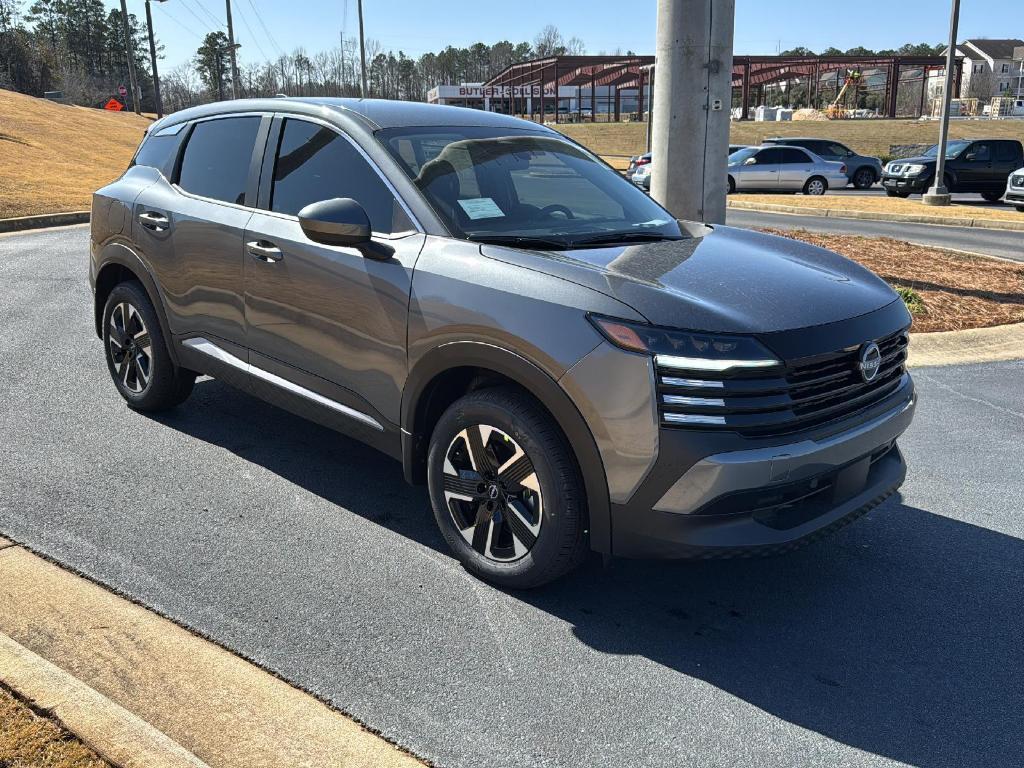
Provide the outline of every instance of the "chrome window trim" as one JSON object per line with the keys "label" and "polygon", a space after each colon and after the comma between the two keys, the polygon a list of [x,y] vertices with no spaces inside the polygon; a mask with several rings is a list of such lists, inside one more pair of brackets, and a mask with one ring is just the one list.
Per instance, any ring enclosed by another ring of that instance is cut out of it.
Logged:
{"label": "chrome window trim", "polygon": [[[382,181],[400,205],[412,224],[416,233],[427,234],[420,222],[390,179],[386,176],[361,145],[345,132],[337,126],[323,119],[299,113],[281,111],[274,114],[287,120],[299,120],[319,125],[333,131],[350,143]],[[408,236],[411,232],[384,233],[373,231],[372,235],[386,239],[397,239]],[[298,222],[297,216],[260,208],[255,208],[263,213]],[[277,154],[277,147],[274,151],[274,161],[276,166]],[[281,129],[282,134],[285,129],[283,125]],[[270,184],[273,185],[273,177]]]}
{"label": "chrome window trim", "polygon": [[184,341],[183,345],[257,378],[330,409],[381,432],[385,429],[378,421],[371,416],[319,394],[277,375],[245,362],[203,337],[194,337]]}

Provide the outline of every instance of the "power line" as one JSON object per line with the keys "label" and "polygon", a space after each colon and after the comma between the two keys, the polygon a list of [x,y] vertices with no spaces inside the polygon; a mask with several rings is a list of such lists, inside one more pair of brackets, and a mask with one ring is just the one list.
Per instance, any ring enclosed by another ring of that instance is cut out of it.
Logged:
{"label": "power line", "polygon": [[280,57],[285,57],[286,55],[281,47],[277,43],[275,39],[269,30],[254,2],[254,0],[247,0],[248,3],[256,16],[258,22],[264,32],[267,39],[275,50],[276,50]]}
{"label": "power line", "polygon": [[203,19],[193,10],[191,6],[186,3],[185,0],[183,0],[180,4],[189,14],[193,16],[199,24],[201,28],[206,29],[209,23]]}
{"label": "power line", "polygon": [[253,42],[265,61],[269,62],[270,60],[265,51],[259,42],[257,37],[248,22],[246,17],[241,13],[240,4],[235,7],[235,13],[241,20],[246,29],[249,33]]}
{"label": "power line", "polygon": [[168,11],[163,3],[161,3],[156,6],[160,11],[165,16],[190,35],[201,41],[203,40],[203,36],[199,34],[179,20]]}
{"label": "power line", "polygon": [[195,3],[203,13],[205,15],[212,21],[214,25],[219,27],[224,28],[225,24],[218,19],[213,13],[208,10],[201,0],[194,0]]}

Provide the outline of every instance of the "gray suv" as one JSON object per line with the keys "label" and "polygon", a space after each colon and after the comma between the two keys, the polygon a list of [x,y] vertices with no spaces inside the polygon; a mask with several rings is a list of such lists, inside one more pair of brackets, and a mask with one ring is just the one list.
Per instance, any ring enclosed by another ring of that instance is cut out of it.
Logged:
{"label": "gray suv", "polygon": [[862,515],[900,487],[907,469],[895,441],[911,422],[915,388],[904,367],[910,315],[890,287],[865,269],[824,249],[748,231],[679,221],[585,149],[541,125],[487,112],[403,102],[283,98],[219,103],[178,112],[153,124],[124,176],[93,195],[90,280],[95,296],[95,324],[115,386],[131,408],[149,412],[169,408],[187,399],[199,374],[207,374],[353,437],[400,461],[407,481],[427,484],[436,520],[450,548],[471,572],[505,587],[533,587],[564,574],[593,550],[606,556],[726,557],[785,551]]}

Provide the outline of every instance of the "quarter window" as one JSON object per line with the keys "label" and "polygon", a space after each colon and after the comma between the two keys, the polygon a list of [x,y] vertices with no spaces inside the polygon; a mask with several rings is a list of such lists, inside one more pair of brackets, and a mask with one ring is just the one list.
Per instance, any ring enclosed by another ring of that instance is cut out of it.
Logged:
{"label": "quarter window", "polygon": [[254,116],[214,119],[196,124],[188,141],[182,161],[178,183],[181,188],[193,194],[239,205],[245,204],[245,195],[253,150],[261,118]]}
{"label": "quarter window", "polygon": [[154,168],[170,178],[181,137],[180,131],[165,130],[157,134],[148,135],[138,150],[131,164],[133,166],[145,166]]}
{"label": "quarter window", "polygon": [[363,206],[370,220],[373,232],[391,233],[397,206],[394,196],[380,177],[351,143],[333,129],[303,120],[287,119],[284,124],[275,165],[271,203],[271,210],[295,216],[305,205],[333,198],[352,198]]}

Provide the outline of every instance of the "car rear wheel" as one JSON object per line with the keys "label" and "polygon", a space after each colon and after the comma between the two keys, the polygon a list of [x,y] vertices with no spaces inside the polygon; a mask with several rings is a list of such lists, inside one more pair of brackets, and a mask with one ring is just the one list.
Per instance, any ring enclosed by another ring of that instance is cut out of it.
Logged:
{"label": "car rear wheel", "polygon": [[981,195],[984,200],[991,203],[999,202],[1002,200],[1003,194],[1002,192],[982,192]]}
{"label": "car rear wheel", "polygon": [[428,459],[428,482],[435,519],[446,541],[466,569],[483,579],[506,588],[531,588],[552,581],[577,566],[586,555],[585,503],[581,480],[567,442],[549,415],[530,397],[511,387],[479,390],[462,397],[446,410],[432,433]]}
{"label": "car rear wheel", "polygon": [[875,182],[875,172],[870,168],[865,167],[857,170],[853,177],[853,186],[857,189],[869,189]]}
{"label": "car rear wheel", "polygon": [[1020,212],[1024,213],[1024,205],[1019,205],[1015,206],[1017,211]]}
{"label": "car rear wheel", "polygon": [[168,350],[153,306],[141,284],[130,281],[117,285],[108,296],[103,313],[103,339],[108,369],[118,391],[131,407],[140,411],[155,412],[173,407],[184,401],[192,391],[196,374],[175,365]]}
{"label": "car rear wheel", "polygon": [[805,195],[818,196],[824,195],[828,188],[827,181],[821,177],[816,176],[809,179],[804,185],[803,192]]}

